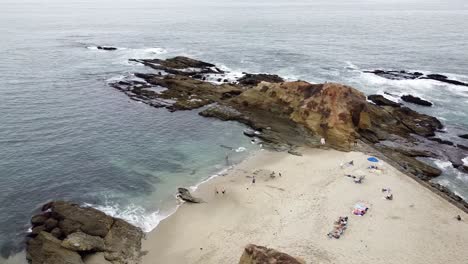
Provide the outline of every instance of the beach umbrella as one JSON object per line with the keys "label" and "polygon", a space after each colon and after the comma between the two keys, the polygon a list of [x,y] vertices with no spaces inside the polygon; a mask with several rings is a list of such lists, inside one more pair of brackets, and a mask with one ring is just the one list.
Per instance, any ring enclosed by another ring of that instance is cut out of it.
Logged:
{"label": "beach umbrella", "polygon": [[367,160],[371,162],[379,162],[379,160],[375,157],[369,157]]}

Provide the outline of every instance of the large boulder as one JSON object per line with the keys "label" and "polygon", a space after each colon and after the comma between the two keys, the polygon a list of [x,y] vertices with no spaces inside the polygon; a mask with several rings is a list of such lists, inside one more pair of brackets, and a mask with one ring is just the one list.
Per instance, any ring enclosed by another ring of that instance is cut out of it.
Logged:
{"label": "large boulder", "polygon": [[52,211],[57,214],[62,223],[61,227],[64,228],[68,224],[74,227],[65,233],[70,233],[79,229],[83,232],[90,235],[95,236],[105,237],[109,231],[113,222],[113,218],[96,209],[92,208],[84,208],[79,206],[79,205],[61,201],[58,201],[53,203],[51,207]]}
{"label": "large boulder", "polygon": [[83,264],[81,257],[78,253],[72,250],[67,249],[61,246],[61,241],[49,233],[45,232],[40,232],[36,238],[30,240],[27,245],[27,256],[28,260],[30,260],[32,264]]}
{"label": "large boulder", "polygon": [[140,262],[141,252],[141,240],[143,237],[142,231],[138,228],[120,219],[116,219],[111,229],[105,238],[105,242],[106,250],[104,254],[105,258],[113,263],[137,264]]}
{"label": "large boulder", "polygon": [[91,257],[97,252],[102,252],[101,256],[105,256],[110,263],[117,264],[134,264],[139,263],[141,252],[141,240],[143,236],[143,232],[138,228],[129,224],[123,220],[111,217],[96,209],[62,201],[56,201],[44,205],[42,209],[43,213],[33,217],[32,222],[36,225],[28,236],[31,237],[28,242],[26,251],[29,260],[34,264],[52,264],[59,263],[72,264],[83,263],[83,259],[99,259],[100,257]]}
{"label": "large boulder", "polygon": [[240,259],[239,264],[305,264],[305,262],[301,260],[295,258],[285,253],[283,253],[273,249],[255,245],[250,244],[245,247],[243,254]]}
{"label": "large boulder", "polygon": [[75,251],[105,251],[105,246],[104,239],[100,237],[96,236],[92,236],[81,232],[75,232],[66,237],[61,243],[62,247]]}

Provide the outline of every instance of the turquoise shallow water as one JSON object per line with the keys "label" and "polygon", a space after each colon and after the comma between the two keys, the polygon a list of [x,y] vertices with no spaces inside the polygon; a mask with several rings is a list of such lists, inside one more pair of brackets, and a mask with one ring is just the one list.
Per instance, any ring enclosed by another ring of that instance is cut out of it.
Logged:
{"label": "turquoise shallow water", "polygon": [[[167,57],[185,55],[226,66],[234,71],[265,72],[277,73],[292,79],[302,79],[314,82],[333,81],[349,84],[368,93],[389,91],[397,94],[409,92],[434,101],[435,108],[415,108],[443,119],[449,133],[441,136],[456,139],[455,132],[468,129],[468,89],[426,80],[408,81],[391,81],[363,73],[364,69],[404,69],[448,74],[452,78],[468,81],[468,4],[464,1],[391,1],[308,1],[216,1],[160,0],[117,1],[103,0],[41,1],[37,0],[23,1],[3,0],[0,4],[0,103],[0,223],[0,253],[7,255],[19,248],[31,214],[38,206],[51,199],[70,199],[98,207],[149,229],[161,218],[160,210],[168,207],[176,187],[194,185],[225,167],[226,149],[219,146],[246,147],[247,151],[233,154],[233,160],[242,160],[254,146],[242,135],[243,125],[203,118],[192,112],[171,113],[131,101],[127,97],[108,86],[107,82],[146,68],[127,62],[129,58]],[[444,162],[437,162],[446,172],[438,181],[468,197],[468,176],[448,168]],[[104,52],[88,48],[96,45],[112,45],[122,49],[115,52]]]}

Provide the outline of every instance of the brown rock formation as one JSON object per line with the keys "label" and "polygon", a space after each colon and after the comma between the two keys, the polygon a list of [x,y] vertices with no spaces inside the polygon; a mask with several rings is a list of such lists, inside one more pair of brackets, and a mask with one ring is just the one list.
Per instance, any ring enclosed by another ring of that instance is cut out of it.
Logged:
{"label": "brown rock formation", "polygon": [[30,239],[27,243],[27,258],[34,264],[82,264],[84,258],[88,258],[97,252],[101,252],[105,259],[111,263],[118,264],[126,263],[131,264],[139,263],[140,258],[141,240],[143,236],[143,232],[138,228],[133,226],[122,220],[113,218],[93,208],[83,207],[67,202],[57,201],[46,204],[43,208],[43,213],[32,218],[33,232],[29,234]]}
{"label": "brown rock formation", "polygon": [[280,252],[273,249],[268,248],[251,244],[250,244],[245,247],[243,254],[240,259],[239,264],[305,264],[305,262],[297,259],[285,253]]}
{"label": "brown rock formation", "polygon": [[[304,81],[284,82],[279,76],[264,74],[246,74],[235,81],[219,84],[219,80],[225,78],[225,72],[221,71],[211,64],[183,57],[178,57],[167,60],[136,60],[146,65],[163,72],[156,74],[134,74],[145,81],[120,81],[110,85],[127,94],[131,99],[140,101],[155,107],[165,107],[171,111],[195,109],[205,107],[199,114],[203,116],[217,118],[223,120],[234,120],[243,123],[260,132],[252,136],[263,141],[264,146],[283,151],[290,151],[299,145],[320,146],[320,139],[325,137],[327,146],[346,151],[352,150],[357,140],[366,143],[381,154],[399,165],[400,169],[423,180],[428,180],[441,174],[441,171],[417,159],[419,157],[431,157],[449,161],[459,170],[464,171],[460,157],[468,155],[467,149],[459,144],[455,146],[434,137],[436,132],[444,127],[437,118],[420,113],[377,95],[369,97],[375,104],[369,102],[363,93],[351,87],[335,83],[313,84]],[[454,193],[448,199],[459,203]],[[462,207],[468,210],[468,203],[461,202]],[[208,79],[217,79],[217,82],[209,82]]]}

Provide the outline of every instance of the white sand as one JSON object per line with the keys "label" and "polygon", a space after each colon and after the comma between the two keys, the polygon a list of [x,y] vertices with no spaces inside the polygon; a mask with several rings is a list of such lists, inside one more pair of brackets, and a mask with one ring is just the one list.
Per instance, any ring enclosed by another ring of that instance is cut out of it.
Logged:
{"label": "white sand", "polygon": [[[245,245],[251,243],[271,247],[303,259],[310,263],[438,263],[468,263],[468,216],[462,211],[402,173],[386,164],[384,173],[371,173],[366,169],[369,164],[366,155],[357,152],[345,153],[332,150],[305,150],[304,156],[300,157],[282,153],[263,151],[235,168],[226,176],[216,178],[202,185],[195,194],[208,202],[201,204],[184,204],[171,216],[162,222],[148,237],[142,247],[149,252],[144,258],[144,263],[152,264],[159,263],[237,263]],[[340,216],[349,216],[349,227],[340,239],[330,239],[325,235],[333,228],[333,222]],[[371,208],[365,216],[356,216],[350,212],[357,201],[367,201]],[[344,177],[345,173],[367,176],[362,184],[354,184],[351,178]],[[391,188],[394,195],[394,201],[385,200],[381,188]],[[252,185],[250,176],[257,169],[264,170],[257,177],[256,184]],[[339,163],[354,160],[355,166],[341,170]],[[214,187],[226,187],[227,193],[215,195]],[[269,171],[282,172],[282,177],[270,178]],[[464,221],[456,221],[455,215],[461,215]]]}

